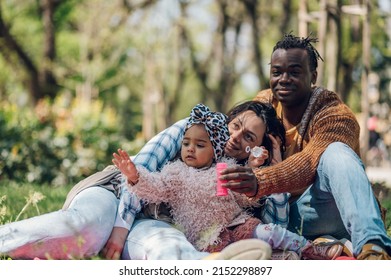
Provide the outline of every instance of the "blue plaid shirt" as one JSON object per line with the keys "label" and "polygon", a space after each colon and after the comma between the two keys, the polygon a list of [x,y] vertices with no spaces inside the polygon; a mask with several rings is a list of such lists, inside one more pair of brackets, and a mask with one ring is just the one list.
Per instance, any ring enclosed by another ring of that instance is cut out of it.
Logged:
{"label": "blue plaid shirt", "polygon": [[[180,149],[184,130],[187,122],[187,118],[177,122],[161,132],[148,141],[136,156],[132,157],[133,162],[137,165],[142,165],[151,172],[159,170],[169,161],[172,160],[176,156]],[[115,224],[115,227],[123,227],[130,230],[136,215],[141,209],[142,204],[137,196],[128,192],[126,179],[122,175],[121,186],[121,193],[117,216]]]}

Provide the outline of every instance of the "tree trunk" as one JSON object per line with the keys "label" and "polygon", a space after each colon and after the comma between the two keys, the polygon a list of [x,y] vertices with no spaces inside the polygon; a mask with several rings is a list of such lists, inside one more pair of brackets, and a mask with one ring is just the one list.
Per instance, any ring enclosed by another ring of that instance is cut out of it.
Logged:
{"label": "tree trunk", "polygon": [[56,79],[53,73],[53,64],[56,56],[55,39],[54,13],[55,5],[54,0],[42,0],[42,18],[44,30],[44,40],[43,61],[41,73],[40,78],[40,82],[42,86],[43,92],[44,95],[52,99],[56,98],[57,90],[57,84]]}
{"label": "tree trunk", "polygon": [[[258,14],[257,10],[258,0],[246,0],[244,2],[248,15],[249,15],[252,28],[252,42],[253,46],[254,56],[256,71],[259,81],[261,89],[268,87],[268,79],[266,76],[262,67],[263,63],[261,46],[260,48],[261,34],[257,22]],[[290,3],[290,0],[285,1]]]}
{"label": "tree trunk", "polygon": [[[27,51],[21,46],[9,31],[10,29],[4,21],[0,10],[0,36],[3,40],[3,45],[0,49],[5,55],[12,54],[20,61],[24,68],[26,75],[23,81],[30,95],[30,99],[34,105],[41,99],[48,97],[52,99],[56,96],[57,90],[56,80],[53,74],[52,67],[55,57],[55,33],[53,19],[54,8],[55,8],[53,0],[45,0],[42,2],[43,20],[45,33],[44,50],[42,62],[42,65],[36,65],[29,56]],[[7,62],[12,63],[16,63],[10,58]]]}
{"label": "tree trunk", "polygon": [[283,34],[289,32],[288,28],[290,27],[289,23],[290,21],[292,6],[292,1],[290,0],[283,0],[283,4],[282,2],[284,12],[282,14],[282,18],[279,27],[281,34]]}

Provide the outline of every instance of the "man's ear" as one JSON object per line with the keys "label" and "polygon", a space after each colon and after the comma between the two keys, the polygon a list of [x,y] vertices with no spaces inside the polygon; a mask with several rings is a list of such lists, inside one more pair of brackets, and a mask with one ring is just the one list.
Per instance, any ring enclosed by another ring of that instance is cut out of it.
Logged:
{"label": "man's ear", "polygon": [[314,86],[315,85],[317,80],[317,76],[318,74],[316,70],[314,70],[313,72],[312,70],[312,75],[311,82]]}

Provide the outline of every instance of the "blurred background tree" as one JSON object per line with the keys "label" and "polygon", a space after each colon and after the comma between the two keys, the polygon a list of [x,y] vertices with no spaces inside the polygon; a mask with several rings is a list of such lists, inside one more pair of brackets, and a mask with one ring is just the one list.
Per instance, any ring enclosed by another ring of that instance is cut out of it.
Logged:
{"label": "blurred background tree", "polygon": [[[379,120],[377,129],[381,135],[388,153],[391,145],[390,94],[391,55],[390,51],[391,7],[389,0],[323,0],[317,1],[295,0],[201,0],[197,1],[175,0],[80,0],[0,0],[0,157],[0,178],[34,181],[46,181],[57,184],[69,183],[92,173],[110,163],[112,153],[120,146],[135,154],[145,141],[177,120],[186,116],[195,103],[202,102],[214,109],[225,112],[235,103],[252,98],[258,90],[268,87],[270,53],[276,41],[289,32],[302,36],[315,35],[320,41],[316,46],[326,63],[320,62],[319,83],[339,93],[358,115],[366,132],[366,118],[375,114]],[[364,42],[365,34],[369,35],[369,45]],[[363,89],[362,78],[369,82]],[[369,65],[364,61],[365,54],[369,61]]]}

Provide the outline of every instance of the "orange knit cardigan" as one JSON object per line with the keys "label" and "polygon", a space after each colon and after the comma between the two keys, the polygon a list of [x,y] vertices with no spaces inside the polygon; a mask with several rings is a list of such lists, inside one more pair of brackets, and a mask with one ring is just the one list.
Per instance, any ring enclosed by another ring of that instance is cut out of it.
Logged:
{"label": "orange knit cardigan", "polygon": [[[314,87],[309,103],[301,121],[299,132],[298,143],[299,151],[278,164],[260,169],[255,169],[255,174],[258,180],[258,190],[255,199],[273,193],[289,192],[294,196],[302,194],[307,187],[314,182],[317,168],[321,155],[330,144],[334,142],[342,142],[348,145],[360,156],[359,138],[360,128],[357,119],[353,113],[341,100],[336,93],[327,90],[319,87]],[[278,102],[274,97],[270,89],[260,91],[254,99],[260,101],[272,103],[275,108]]]}

